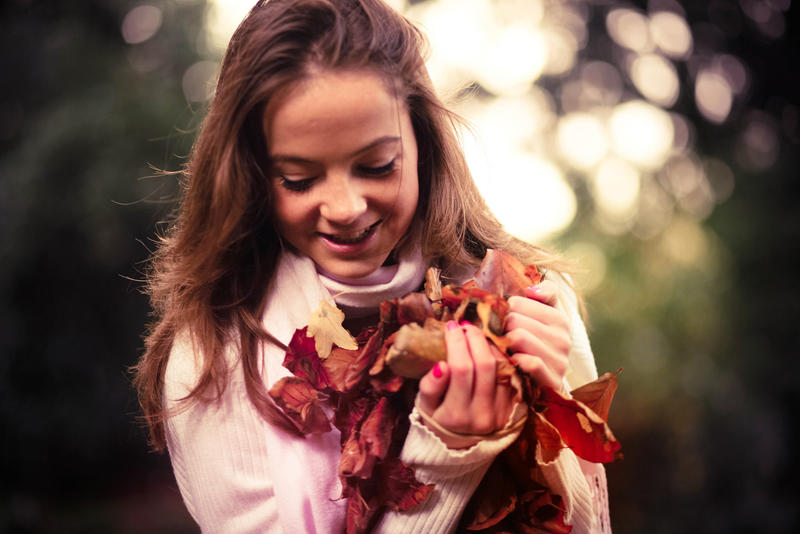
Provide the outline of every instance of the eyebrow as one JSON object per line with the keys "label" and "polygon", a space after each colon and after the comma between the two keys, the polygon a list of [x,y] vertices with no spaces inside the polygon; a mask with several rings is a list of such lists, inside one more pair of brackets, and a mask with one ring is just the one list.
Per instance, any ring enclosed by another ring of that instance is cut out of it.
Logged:
{"label": "eyebrow", "polygon": [[[392,142],[401,142],[401,136],[383,136],[376,139],[365,146],[358,149],[349,155],[351,157],[355,157],[380,145]],[[314,161],[303,157],[277,154],[269,157],[275,163],[314,163]]]}

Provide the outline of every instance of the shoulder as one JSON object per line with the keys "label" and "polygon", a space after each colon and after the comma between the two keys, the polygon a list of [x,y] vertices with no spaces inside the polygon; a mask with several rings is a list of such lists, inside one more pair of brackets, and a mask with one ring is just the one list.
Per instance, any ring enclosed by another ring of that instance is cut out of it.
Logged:
{"label": "shoulder", "polygon": [[168,360],[164,378],[165,388],[165,399],[169,402],[184,397],[192,391],[198,382],[202,372],[203,362],[203,356],[198,349],[197,344],[189,329],[185,328],[178,332],[174,339]]}
{"label": "shoulder", "polygon": [[[191,394],[200,383],[204,375],[206,355],[197,338],[191,333],[189,328],[183,328],[178,333],[173,341],[164,376],[164,398],[167,406],[173,405]],[[225,348],[223,352],[229,379],[232,375],[230,371],[236,362],[236,349],[229,343]]]}

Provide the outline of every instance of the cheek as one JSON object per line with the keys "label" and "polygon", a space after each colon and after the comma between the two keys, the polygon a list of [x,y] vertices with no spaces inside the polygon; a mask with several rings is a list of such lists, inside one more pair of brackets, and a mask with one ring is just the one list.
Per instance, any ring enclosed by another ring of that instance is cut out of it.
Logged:
{"label": "cheek", "polygon": [[280,191],[279,188],[273,188],[273,195],[274,201],[272,218],[276,227],[281,234],[291,233],[299,229],[298,227],[302,222],[306,212],[303,208],[303,201],[288,194],[284,191]]}

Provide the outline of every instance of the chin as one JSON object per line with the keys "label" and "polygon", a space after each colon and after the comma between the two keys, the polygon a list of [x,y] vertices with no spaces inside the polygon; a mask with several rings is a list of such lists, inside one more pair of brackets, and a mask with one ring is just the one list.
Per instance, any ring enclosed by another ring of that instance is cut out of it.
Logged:
{"label": "chin", "polygon": [[348,261],[344,260],[314,262],[324,271],[328,274],[338,278],[355,280],[366,277],[378,270],[383,264],[382,258],[377,259]]}

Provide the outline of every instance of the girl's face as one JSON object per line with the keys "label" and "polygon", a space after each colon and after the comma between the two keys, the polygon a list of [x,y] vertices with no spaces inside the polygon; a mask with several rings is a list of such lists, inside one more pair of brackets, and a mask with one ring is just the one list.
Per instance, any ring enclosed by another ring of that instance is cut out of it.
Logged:
{"label": "girl's face", "polygon": [[274,202],[273,220],[282,238],[328,273],[339,278],[359,278],[369,275],[381,266],[407,231],[416,210],[419,193],[417,170],[417,146],[407,108],[388,89],[382,78],[368,70],[323,71],[291,88],[265,109],[263,125],[272,164],[271,177]]}

